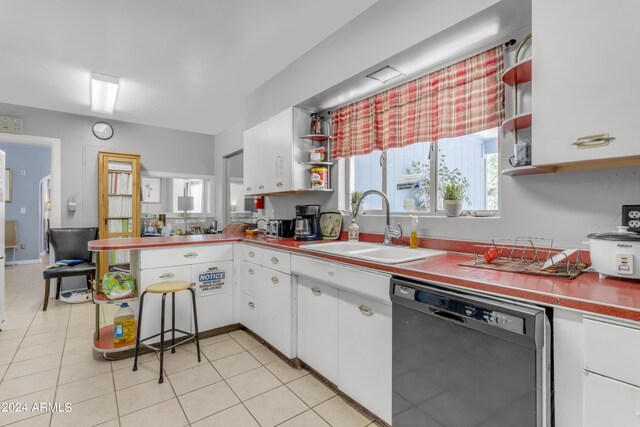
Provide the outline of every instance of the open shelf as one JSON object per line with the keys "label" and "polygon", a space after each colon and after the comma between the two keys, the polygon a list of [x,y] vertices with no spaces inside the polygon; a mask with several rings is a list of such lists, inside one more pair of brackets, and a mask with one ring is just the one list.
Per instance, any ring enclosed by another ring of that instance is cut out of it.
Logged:
{"label": "open shelf", "polygon": [[308,161],[310,162],[303,162],[299,163],[302,165],[309,166],[320,166],[318,167],[325,166],[332,166],[335,164],[332,162],[314,162]]}
{"label": "open shelf", "polygon": [[331,137],[330,135],[314,134],[311,134],[307,135],[303,135],[299,138],[304,139],[317,142],[322,142],[327,141],[332,138]]}
{"label": "open shelf", "polygon": [[[115,344],[113,340],[114,339],[113,335],[114,329],[112,324],[107,326],[101,327],[99,332],[100,338],[96,340],[94,337],[94,350],[98,352],[105,353],[110,353],[123,351],[133,349],[135,348],[135,339],[130,342],[118,344]],[[137,320],[135,327],[137,331]]]}
{"label": "open shelf", "polygon": [[134,301],[139,299],[139,295],[137,293],[135,294],[131,297],[114,300],[110,300],[102,293],[95,293],[94,296],[94,303],[99,304],[121,304],[127,302]]}
{"label": "open shelf", "polygon": [[515,64],[504,72],[502,78],[505,84],[509,86],[513,86],[519,84],[530,82],[532,79],[532,63],[531,56]]}
{"label": "open shelf", "polygon": [[556,169],[552,168],[544,168],[533,166],[522,166],[520,167],[515,167],[503,170],[501,173],[506,176],[515,176],[534,175],[541,174],[554,173]]}
{"label": "open shelf", "polygon": [[507,131],[512,132],[517,129],[522,129],[531,127],[532,123],[532,112],[527,112],[529,113],[524,113],[513,116],[505,120],[502,125],[503,129]]}

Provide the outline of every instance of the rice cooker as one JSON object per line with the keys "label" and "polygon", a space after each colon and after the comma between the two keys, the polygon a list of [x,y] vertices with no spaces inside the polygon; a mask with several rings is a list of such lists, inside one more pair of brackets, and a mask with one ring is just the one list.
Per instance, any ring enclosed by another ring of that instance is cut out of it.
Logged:
{"label": "rice cooker", "polygon": [[607,276],[614,276],[624,278],[640,279],[640,234],[628,231],[626,227],[618,227],[618,231],[601,233],[593,233],[588,235],[590,248],[590,255],[593,269],[600,274],[601,279]]}

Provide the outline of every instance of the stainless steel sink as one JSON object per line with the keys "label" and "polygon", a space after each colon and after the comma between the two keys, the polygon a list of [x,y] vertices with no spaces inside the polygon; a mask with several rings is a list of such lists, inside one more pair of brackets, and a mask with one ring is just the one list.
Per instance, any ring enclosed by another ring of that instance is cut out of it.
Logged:
{"label": "stainless steel sink", "polygon": [[398,246],[390,246],[373,243],[341,241],[340,242],[308,244],[300,246],[301,249],[309,250],[351,258],[386,264],[395,264],[408,262],[445,254],[446,252],[437,250],[425,249],[410,249],[406,247]]}

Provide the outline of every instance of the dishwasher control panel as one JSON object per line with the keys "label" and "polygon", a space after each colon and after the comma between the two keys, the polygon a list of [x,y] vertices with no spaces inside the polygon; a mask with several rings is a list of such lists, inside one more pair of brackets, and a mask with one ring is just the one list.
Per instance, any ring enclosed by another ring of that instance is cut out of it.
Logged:
{"label": "dishwasher control panel", "polygon": [[464,321],[471,320],[484,323],[519,334],[525,334],[525,319],[511,314],[501,312],[481,305],[459,300],[435,293],[413,288],[413,287],[396,284],[393,290],[394,295],[406,299],[427,305],[432,313],[444,312],[460,316]]}

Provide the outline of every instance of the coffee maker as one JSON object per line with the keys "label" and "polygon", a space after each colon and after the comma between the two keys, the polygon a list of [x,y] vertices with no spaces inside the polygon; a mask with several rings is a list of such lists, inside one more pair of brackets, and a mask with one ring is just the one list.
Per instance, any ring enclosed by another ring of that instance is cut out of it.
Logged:
{"label": "coffee maker", "polygon": [[296,205],[295,208],[296,214],[294,230],[295,230],[294,239],[304,241],[318,240],[321,238],[320,227],[320,213],[321,205]]}

